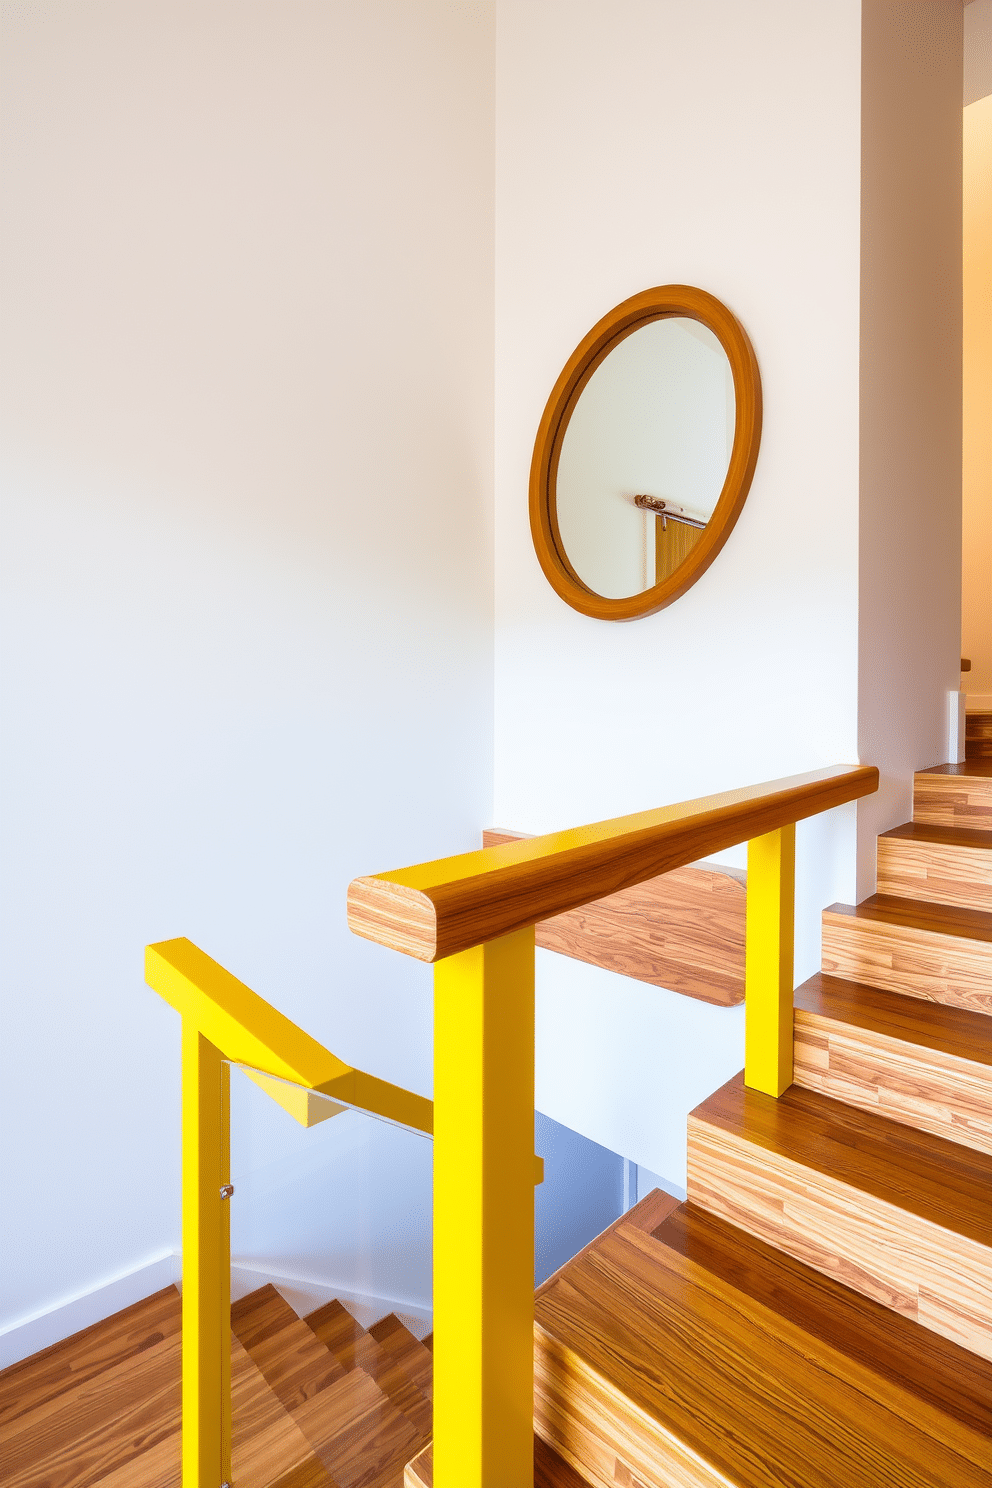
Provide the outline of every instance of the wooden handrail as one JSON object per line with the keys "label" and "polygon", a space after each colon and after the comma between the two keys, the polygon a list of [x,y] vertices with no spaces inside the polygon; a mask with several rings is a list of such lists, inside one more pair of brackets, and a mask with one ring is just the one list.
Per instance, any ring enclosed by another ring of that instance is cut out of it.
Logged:
{"label": "wooden handrail", "polygon": [[354,933],[430,963],[632,886],[725,849],[874,792],[878,788],[879,770],[870,766],[836,766],[560,832],[514,842],[353,881],[348,892],[348,924]]}

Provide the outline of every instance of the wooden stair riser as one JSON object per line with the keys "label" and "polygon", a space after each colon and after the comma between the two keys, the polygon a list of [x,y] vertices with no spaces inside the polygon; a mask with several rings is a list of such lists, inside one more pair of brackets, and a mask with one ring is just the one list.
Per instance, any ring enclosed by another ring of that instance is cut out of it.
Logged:
{"label": "wooden stair riser", "polygon": [[885,990],[986,1014],[992,1014],[992,943],[901,925],[859,919],[825,910],[822,917],[822,972]]}
{"label": "wooden stair riser", "polygon": [[535,1429],[542,1439],[596,1488],[617,1488],[621,1483],[631,1488],[650,1488],[657,1483],[672,1488],[729,1488],[731,1481],[643,1411],[635,1406],[604,1377],[537,1324],[535,1328]]}
{"label": "wooden stair riser", "polygon": [[921,772],[914,776],[914,820],[921,823],[953,828],[992,829],[992,776],[980,776],[963,774],[941,774]]}
{"label": "wooden stair riser", "polygon": [[951,844],[921,842],[882,835],[877,841],[877,887],[878,893],[992,912],[992,846],[985,848]]}
{"label": "wooden stair riser", "polygon": [[992,759],[992,713],[966,713],[966,759]]}
{"label": "wooden stair riser", "polygon": [[861,1028],[816,1015],[797,1007],[794,1016],[794,1080],[798,1086],[992,1155],[992,1067]]}
{"label": "wooden stair riser", "polygon": [[985,1358],[992,1358],[992,1249],[849,1185],[801,1165],[690,1114],[688,1150],[688,1200],[809,1265]]}

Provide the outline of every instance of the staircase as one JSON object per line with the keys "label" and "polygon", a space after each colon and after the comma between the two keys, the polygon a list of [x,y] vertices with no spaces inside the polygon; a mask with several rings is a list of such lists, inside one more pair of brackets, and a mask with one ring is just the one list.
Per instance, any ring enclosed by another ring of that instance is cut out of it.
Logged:
{"label": "staircase", "polygon": [[795,993],[795,1082],[779,1101],[748,1089],[737,1076],[689,1117],[688,1203],[655,1192],[562,1269],[537,1293],[535,1429],[596,1488],[733,1485],[737,1488],[988,1488],[992,1481],[992,942],[992,759],[922,771],[915,780],[914,821],[879,838],[879,893],[855,908],[834,904],[823,915],[823,970]]}
{"label": "staircase", "polygon": [[[823,970],[795,992],[794,1083],[778,1101],[731,1080],[689,1116],[688,1203],[653,1192],[543,1285],[535,1303],[535,1484],[546,1488],[991,1488],[992,1469],[992,760],[925,770],[915,778],[914,820],[878,839],[878,893],[855,908],[833,904],[823,915]],[[338,1301],[302,1318],[268,1285],[232,1307],[233,1488],[432,1488],[432,1353],[391,1314],[366,1331]],[[173,1287],[0,1374],[0,1483],[10,1488],[179,1488],[180,1300]]]}

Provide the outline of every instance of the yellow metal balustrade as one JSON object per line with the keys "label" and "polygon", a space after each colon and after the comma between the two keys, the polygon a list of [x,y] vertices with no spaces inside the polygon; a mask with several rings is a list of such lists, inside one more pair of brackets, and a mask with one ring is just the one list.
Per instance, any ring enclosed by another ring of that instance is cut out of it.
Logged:
{"label": "yellow metal balustrade", "polygon": [[237,1063],[305,1127],[347,1108],[357,1108],[429,1135],[433,1130],[433,1102],[346,1065],[185,938],[150,945],[146,951],[146,982],[182,1015],[183,1269],[182,1320],[182,1470],[184,1488],[219,1488],[231,1480],[229,1066]]}
{"label": "yellow metal balustrade", "polygon": [[147,981],[183,1015],[184,1273],[183,1318],[183,1488],[216,1488],[230,1478],[229,1327],[228,1092],[226,1059],[239,1064],[306,1125],[318,1118],[314,1094],[371,1112],[434,1136],[434,1488],[533,1488],[533,1369],[534,1159],[534,924],[745,841],[748,847],[745,1083],[777,1098],[792,1082],[793,919],[795,823],[877,790],[879,773],[873,767],[839,766],[550,835],[522,840],[353,882],[349,894],[349,924],[356,933],[435,965],[434,1103],[347,1067],[185,939],[148,947]]}

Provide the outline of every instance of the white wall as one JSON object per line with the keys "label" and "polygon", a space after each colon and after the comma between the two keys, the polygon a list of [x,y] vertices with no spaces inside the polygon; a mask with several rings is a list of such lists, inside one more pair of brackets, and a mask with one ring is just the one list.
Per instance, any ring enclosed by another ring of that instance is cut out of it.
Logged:
{"label": "white wall", "polygon": [[[544,831],[857,757],[857,599],[860,4],[855,0],[798,8],[788,0],[754,3],[629,0],[607,7],[585,0],[502,0],[497,24],[497,517],[496,820],[507,827]],[[696,283],[722,298],[741,319],[754,344],[764,386],[764,436],[752,490],[730,543],[686,597],[654,617],[621,626],[589,620],[561,603],[540,572],[529,534],[526,494],[533,440],[546,398],[573,347],[608,308],[650,284]],[[685,1110],[743,1064],[741,1012],[684,1004],[624,978],[541,962],[544,1038],[539,1040],[538,1089],[542,1109],[678,1184],[683,1182]],[[854,895],[853,808],[800,831],[799,971],[808,976],[818,960],[818,913],[822,903]]]}
{"label": "white wall", "polygon": [[965,0],[964,15],[964,83],[963,100],[966,107],[992,93],[992,0]]}
{"label": "white wall", "polygon": [[[496,820],[508,828],[543,831],[860,757],[898,776],[897,821],[912,769],[931,748],[932,704],[954,680],[945,675],[958,603],[947,566],[953,529],[936,540],[931,594],[920,600],[916,566],[901,581],[874,546],[859,589],[862,264],[862,4],[856,0],[798,7],[789,0],[623,0],[607,8],[592,0],[502,0],[497,21]],[[693,590],[661,614],[623,626],[593,621],[570,610],[543,579],[529,536],[526,490],[533,440],[546,398],[574,345],[610,307],[647,285],[697,283],[726,301],[753,340],[764,388],[764,433],[752,490],[730,542]],[[678,1184],[683,1183],[685,1111],[743,1064],[743,1012],[688,1005],[622,978],[544,958],[539,979],[538,1091],[542,1109]],[[900,9],[905,37],[888,82],[886,58],[872,50],[863,87],[873,107],[891,85],[898,97],[876,125],[883,135],[919,101],[937,133],[931,156],[917,173],[922,127],[913,127],[898,160],[900,175],[875,215],[893,255],[908,249],[910,285],[927,272],[947,275],[922,314],[905,299],[902,350],[914,359],[885,418],[913,418],[912,449],[932,435],[937,445],[913,471],[899,458],[908,518],[928,498],[945,512],[954,464],[946,441],[955,398],[953,369],[933,421],[920,398],[945,371],[955,332],[953,222],[928,228],[920,245],[894,240],[920,176],[919,217],[954,208],[952,130],[946,95],[955,67],[960,110],[960,11],[934,2]],[[855,817],[853,806],[799,827],[796,980],[818,968],[820,908],[856,896]],[[859,702],[859,654],[881,667],[892,633],[870,585],[888,573],[900,619],[914,602],[938,630],[911,668],[905,654],[921,626],[892,641],[897,675],[922,711],[904,742],[880,716],[890,692]],[[877,375],[893,371],[894,347],[874,324]],[[873,871],[875,815],[863,837],[863,878]],[[913,533],[897,550],[918,562],[930,535]],[[868,497],[878,518],[891,488],[879,482]],[[931,77],[923,54],[932,32],[937,64]]]}
{"label": "white wall", "polygon": [[[186,933],[342,1056],[419,1090],[430,1090],[430,970],[349,936],[343,910],[351,876],[472,846],[491,811],[492,674],[493,42],[491,5],[449,0],[172,0],[41,0],[3,6],[4,245],[4,819],[3,1324],[9,1325],[176,1249],[179,1231],[178,1019],[143,986],[144,943]],[[262,1101],[257,1114],[236,1097],[235,1167],[280,1153],[288,1118]],[[380,1174],[403,1213],[403,1166]]]}
{"label": "white wall", "polygon": [[861,758],[880,764],[881,789],[859,809],[859,897],[874,891],[876,833],[912,818],[912,771],[947,759],[946,695],[960,687],[961,497],[961,280],[962,20],[960,8],[940,0],[864,0],[863,50],[861,462],[860,548],[859,745]]}
{"label": "white wall", "polygon": [[992,94],[964,109],[964,322],[963,349],[964,421],[962,653],[972,661],[972,671],[961,680],[976,711],[992,709],[992,419],[989,414],[992,407]]}

